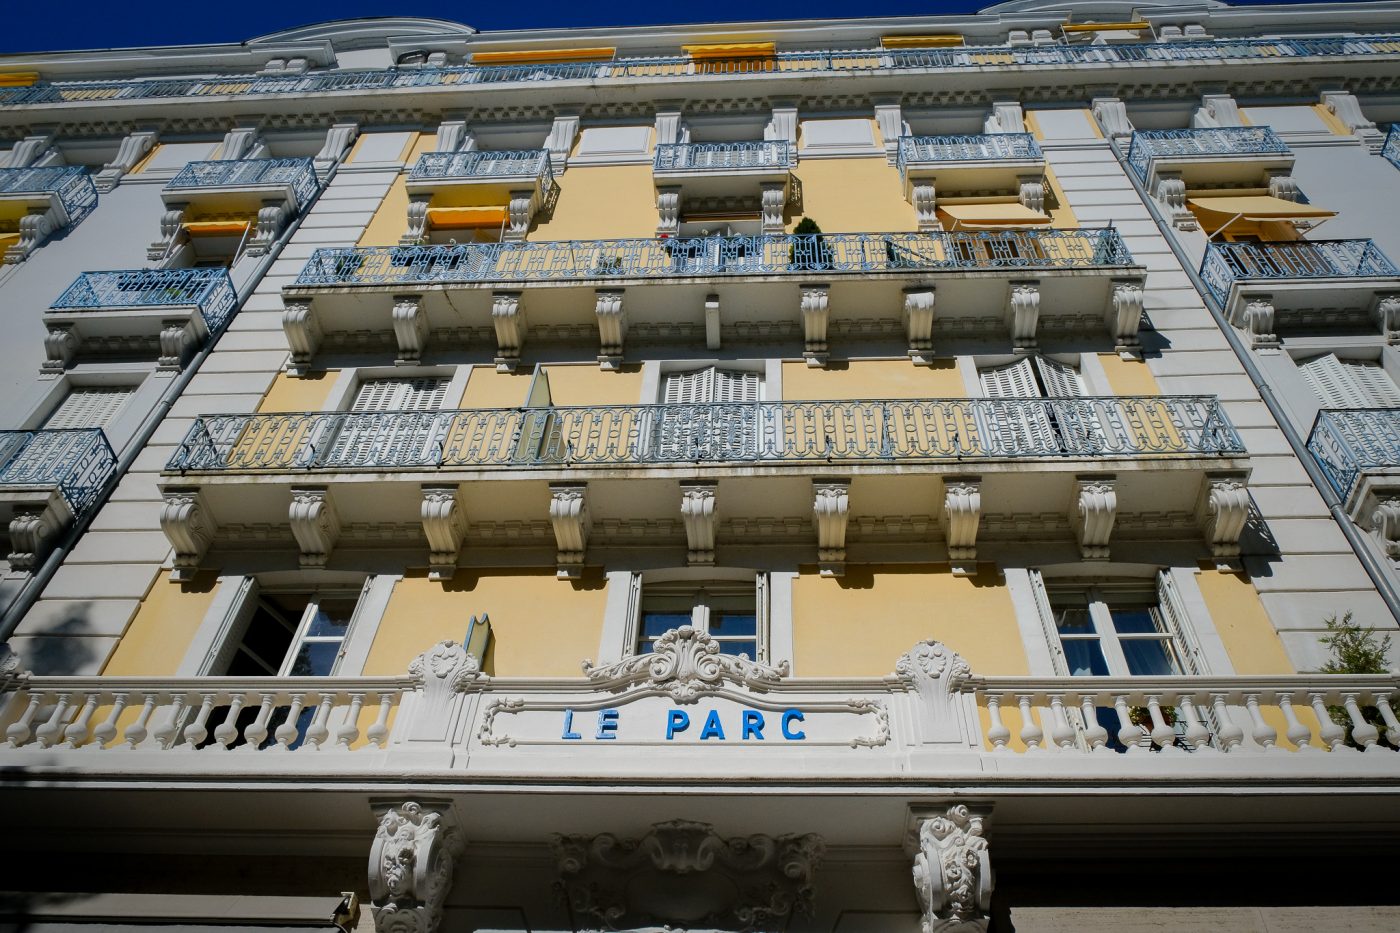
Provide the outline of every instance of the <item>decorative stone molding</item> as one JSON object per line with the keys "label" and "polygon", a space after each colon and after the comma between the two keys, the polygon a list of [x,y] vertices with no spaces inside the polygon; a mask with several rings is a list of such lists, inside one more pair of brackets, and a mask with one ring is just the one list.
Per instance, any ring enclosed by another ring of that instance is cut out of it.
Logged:
{"label": "decorative stone molding", "polygon": [[984,132],[989,134],[1022,133],[1026,132],[1022,108],[1019,102],[993,102],[992,113],[985,122]]}
{"label": "decorative stone molding", "polygon": [[[599,929],[637,928],[654,924],[670,929],[787,929],[792,916],[812,914],[814,875],[825,848],[817,835],[720,837],[709,824],[679,820],[654,825],[643,838],[624,840],[610,834],[594,836],[554,836],[552,846],[560,877],[559,886],[573,913]],[[701,899],[668,897],[679,878],[685,878]]]}
{"label": "decorative stone molding", "polygon": [[1028,209],[1043,213],[1045,209],[1045,188],[1043,176],[1025,176],[1018,178],[1019,193],[1018,198],[1019,202]]}
{"label": "decorative stone molding", "polygon": [[400,246],[411,246],[423,244],[427,241],[427,234],[428,212],[432,198],[430,194],[410,194],[407,210],[407,219],[405,231],[401,236],[399,242]]}
{"label": "decorative stone molding", "polygon": [[158,139],[158,133],[154,131],[136,131],[126,136],[120,143],[116,157],[110,162],[106,163],[94,177],[94,185],[99,193],[106,193],[115,188],[123,176],[133,168],[153,147]]}
{"label": "decorative stone molding", "polygon": [[945,494],[944,510],[947,522],[947,537],[949,557],[955,574],[976,574],[976,541],[981,515],[980,477],[947,477],[944,484]]}
{"label": "decorative stone molding", "polygon": [[1391,294],[1379,296],[1372,311],[1372,315],[1387,342],[1392,345],[1400,344],[1400,295]]}
{"label": "decorative stone molding", "polygon": [[334,123],[328,131],[323,146],[313,158],[313,165],[318,179],[323,183],[359,135],[359,124],[354,122]]}
{"label": "decorative stone molding", "polygon": [[266,200],[258,212],[254,226],[254,232],[248,239],[245,249],[246,254],[250,256],[260,256],[266,254],[274,243],[292,213],[285,201],[279,200]]}
{"label": "decorative stone molding", "polygon": [[1275,309],[1270,295],[1254,295],[1246,301],[1240,314],[1240,323],[1249,336],[1251,345],[1257,348],[1278,346],[1279,340],[1274,332],[1275,316]]}
{"label": "decorative stone molding", "polygon": [[1127,115],[1125,104],[1121,99],[1111,97],[1093,98],[1091,105],[1091,112],[1105,135],[1111,138],[1130,136],[1135,130]]}
{"label": "decorative stone molding", "polygon": [[562,578],[576,578],[581,574],[586,554],[590,522],[586,500],[586,484],[553,484],[549,487],[551,495],[549,515],[557,543],[557,577]]}
{"label": "decorative stone molding", "polygon": [[465,646],[446,639],[411,660],[407,672],[424,695],[424,703],[431,708],[443,707],[443,699],[462,692],[470,685],[484,678],[479,658],[469,652]]}
{"label": "decorative stone molding", "polygon": [[785,104],[774,104],[771,113],[771,117],[764,130],[764,141],[785,140],[796,146],[798,131],[798,107]]}
{"label": "decorative stone molding", "polygon": [[933,364],[933,327],[936,294],[933,286],[916,286],[903,289],[903,313],[910,358],[915,365],[929,366]]}
{"label": "decorative stone molding", "polygon": [[1375,123],[1367,118],[1362,111],[1360,103],[1356,96],[1343,90],[1328,90],[1321,93],[1320,102],[1350,130],[1357,136],[1367,141],[1375,140],[1379,141],[1381,135],[1377,129]]}
{"label": "decorative stone molding", "polygon": [[658,236],[678,237],[679,229],[681,186],[659,186],[656,190],[656,202],[658,217],[657,231]]}
{"label": "decorative stone molding", "polygon": [[707,349],[714,350],[721,350],[721,324],[719,295],[715,293],[706,294],[704,305],[705,336]]}
{"label": "decorative stone molding", "polygon": [[913,185],[911,189],[911,199],[915,212],[919,232],[932,232],[942,228],[936,213],[936,195],[935,184],[931,181],[922,181]]}
{"label": "decorative stone molding", "polygon": [[896,164],[898,149],[898,141],[901,136],[910,135],[908,126],[902,118],[902,106],[898,97],[890,100],[876,100],[874,104],[875,120],[881,136],[889,164]]}
{"label": "decorative stone molding", "polygon": [[507,208],[508,223],[503,235],[503,240],[507,242],[522,242],[528,234],[536,210],[537,202],[536,192],[532,189],[528,190],[510,190]]}
{"label": "decorative stone molding", "polygon": [[62,374],[75,357],[81,342],[78,334],[71,323],[55,323],[49,325],[44,341],[46,359],[41,365],[41,373],[53,375]]}
{"label": "decorative stone molding", "polygon": [[830,577],[843,575],[846,556],[846,537],[849,513],[849,499],[850,479],[827,480],[813,479],[814,506],[813,513],[818,546],[819,571],[821,576]]}
{"label": "decorative stone molding", "polygon": [[1120,353],[1137,351],[1141,348],[1139,333],[1144,306],[1144,292],[1141,282],[1133,280],[1112,282],[1112,291],[1106,321],[1110,334],[1115,342],[1115,350]]}
{"label": "decorative stone molding", "polygon": [[51,207],[46,209],[36,209],[21,217],[18,222],[19,239],[6,249],[3,258],[4,263],[17,263],[22,261],[60,226],[55,210]]}
{"label": "decorative stone molding", "polygon": [[451,887],[456,860],[464,847],[464,840],[457,827],[450,803],[444,800],[374,805],[374,813],[378,825],[369,858],[369,888],[375,929],[380,933],[434,933],[440,924],[443,904]]}
{"label": "decorative stone molding", "polygon": [[829,284],[805,284],[801,285],[800,313],[804,336],[804,359],[809,367],[825,366],[828,357],[829,293]]}
{"label": "decorative stone molding", "polygon": [[1075,498],[1070,510],[1070,521],[1079,544],[1082,557],[1087,560],[1107,560],[1110,555],[1109,544],[1116,516],[1116,480],[1111,476],[1078,478],[1075,485]]}
{"label": "decorative stone molding", "polygon": [[595,667],[589,659],[582,663],[583,674],[602,689],[613,690],[640,684],[648,691],[667,694],[679,704],[694,704],[702,694],[713,692],[728,683],[750,690],[763,690],[789,675],[789,664],[785,661],[775,667],[759,663],[746,657],[722,654],[719,643],[707,633],[688,625],[668,631],[654,641],[650,652],[632,656],[602,667]]}
{"label": "decorative stone molding", "polygon": [[683,143],[685,132],[682,111],[678,108],[673,110],[658,110],[655,115],[654,124],[655,145],[669,145]]}
{"label": "decorative stone molding", "polygon": [[1204,94],[1201,105],[1194,113],[1191,121],[1193,128],[1236,127],[1245,125],[1236,102],[1229,94]]}
{"label": "decorative stone molding", "polygon": [[1155,177],[1153,194],[1170,217],[1174,226],[1182,230],[1194,230],[1198,226],[1194,217],[1186,207],[1186,191],[1185,182],[1178,173],[1158,173]]}
{"label": "decorative stone molding", "polygon": [[784,231],[784,212],[787,201],[787,182],[762,182],[761,187],[761,233],[765,235],[782,235]]}
{"label": "decorative stone molding", "polygon": [[443,152],[474,151],[477,147],[474,133],[468,128],[466,122],[461,119],[448,119],[440,122],[437,131],[436,151]]}
{"label": "decorative stone molding", "polygon": [[1289,173],[1270,173],[1268,177],[1268,187],[1269,195],[1283,200],[1296,202],[1300,199],[1301,193],[1298,183]]}
{"label": "decorative stone molding", "polygon": [[1034,349],[1037,344],[1037,334],[1040,305],[1039,281],[1014,281],[1010,283],[1007,316],[1007,323],[1013,346],[1018,352]]}
{"label": "decorative stone molding", "polygon": [[189,579],[198,568],[212,542],[216,528],[198,488],[169,488],[163,491],[164,502],[159,516],[159,525],[174,549],[173,568],[170,579],[175,582]]}
{"label": "decorative stone molding", "polygon": [[623,359],[627,324],[623,289],[601,289],[595,291],[595,310],[600,340],[599,364],[602,369],[610,371],[620,370]]}
{"label": "decorative stone molding", "polygon": [[223,160],[257,159],[265,156],[267,148],[260,135],[259,129],[255,126],[249,127],[237,127],[226,132],[218,151],[218,159]]}
{"label": "decorative stone molding", "polygon": [[458,557],[467,529],[467,520],[458,485],[424,485],[420,488],[422,496],[420,512],[424,534],[429,544],[430,580],[450,580],[455,574]]}
{"label": "decorative stone molding", "polygon": [[325,566],[339,536],[341,524],[328,487],[292,487],[288,517],[292,533],[300,549],[300,564],[302,568],[317,568]]}
{"label": "decorative stone molding", "polygon": [[988,925],[991,896],[994,882],[985,830],[989,813],[975,811],[963,804],[956,804],[941,812],[918,818],[917,845],[913,869],[913,880],[922,911],[921,933],[985,933]]}
{"label": "decorative stone molding", "polygon": [[1197,508],[1198,519],[1213,556],[1217,561],[1231,561],[1239,557],[1241,551],[1240,540],[1248,518],[1251,501],[1248,493],[1245,474],[1232,473],[1228,474],[1206,474]]}
{"label": "decorative stone molding", "polygon": [[202,325],[202,319],[194,316],[164,319],[158,336],[159,352],[157,363],[157,373],[171,374],[179,371],[207,332]]}
{"label": "decorative stone molding", "polygon": [[959,726],[959,712],[957,705],[960,687],[971,675],[970,663],[947,646],[935,640],[927,640],[918,643],[897,660],[894,674],[917,694],[923,706],[920,722],[921,740],[925,743],[963,743],[965,739]]}
{"label": "decorative stone molding", "polygon": [[160,223],[160,238],[149,245],[147,253],[148,260],[154,262],[163,261],[185,237],[183,226],[187,204],[168,204],[167,209],[162,215]]}
{"label": "decorative stone molding", "polygon": [[569,154],[579,131],[580,117],[578,112],[560,111],[554,118],[544,148],[549,149],[552,171],[557,174],[563,174],[567,168]]}
{"label": "decorative stone molding", "polygon": [[496,368],[498,372],[514,372],[517,368],[527,329],[527,325],[523,303],[523,293],[518,291],[494,291],[491,315],[497,342]]}
{"label": "decorative stone molding", "polygon": [[47,554],[57,533],[71,522],[74,517],[64,498],[60,494],[37,490],[32,495],[27,493],[18,500],[12,500],[12,515],[8,528],[11,548],[7,558],[12,570],[23,572],[33,572]]}
{"label": "decorative stone molding", "polygon": [[291,353],[290,371],[295,374],[304,372],[310,365],[320,346],[323,336],[311,298],[289,298],[284,300],[284,311],[282,317],[282,325]]}
{"label": "decorative stone molding", "polygon": [[422,304],[422,295],[394,295],[391,319],[398,350],[398,356],[395,362],[400,365],[413,364],[420,362],[429,337],[429,328],[426,311]]}
{"label": "decorative stone molding", "polygon": [[1387,557],[1393,560],[1400,559],[1400,497],[1391,496],[1378,498],[1370,516],[1370,531],[1378,540],[1382,546]]}
{"label": "decorative stone molding", "polygon": [[681,484],[681,513],[686,532],[688,552],[687,557],[689,565],[713,565],[715,561],[716,534],[718,526],[718,515],[716,509],[717,484],[710,482],[689,482]]}
{"label": "decorative stone molding", "polygon": [[8,158],[0,162],[0,168],[20,168],[37,167],[53,160],[56,152],[54,148],[54,134],[46,132],[28,136],[16,143],[8,154]]}

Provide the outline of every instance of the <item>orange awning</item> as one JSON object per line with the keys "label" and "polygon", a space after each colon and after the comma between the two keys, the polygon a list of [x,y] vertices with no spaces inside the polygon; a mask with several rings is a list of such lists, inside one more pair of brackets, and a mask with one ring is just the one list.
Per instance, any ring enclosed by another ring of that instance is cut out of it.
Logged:
{"label": "orange awning", "polygon": [[881,47],[889,49],[928,48],[961,46],[965,44],[963,35],[958,34],[940,34],[936,35],[893,35],[881,37]]}
{"label": "orange awning", "polygon": [[939,206],[937,210],[953,220],[959,228],[980,228],[1042,226],[1051,223],[1051,217],[1014,202],[1002,204],[972,204]]}
{"label": "orange awning", "polygon": [[505,207],[465,207],[461,208],[428,208],[427,217],[429,226],[435,229],[459,229],[498,228],[506,221],[507,213]]}
{"label": "orange awning", "polygon": [[1150,29],[1150,23],[1143,21],[1133,22],[1103,23],[1068,24],[1062,25],[1062,31],[1067,33],[1118,31],[1137,31]]}
{"label": "orange awning", "polygon": [[776,53],[775,42],[750,42],[748,43],[731,43],[682,46],[682,50],[695,59],[715,59],[760,58],[773,57]]}
{"label": "orange awning", "polygon": [[475,52],[472,56],[470,63],[480,65],[525,64],[537,64],[571,62],[607,61],[613,58],[616,50],[612,47],[592,47],[594,48],[524,50]]}
{"label": "orange awning", "polygon": [[0,87],[28,87],[37,83],[39,79],[39,72],[13,72],[11,73],[0,73]]}
{"label": "orange awning", "polygon": [[191,221],[183,225],[188,234],[192,236],[220,236],[243,235],[250,226],[251,221]]}

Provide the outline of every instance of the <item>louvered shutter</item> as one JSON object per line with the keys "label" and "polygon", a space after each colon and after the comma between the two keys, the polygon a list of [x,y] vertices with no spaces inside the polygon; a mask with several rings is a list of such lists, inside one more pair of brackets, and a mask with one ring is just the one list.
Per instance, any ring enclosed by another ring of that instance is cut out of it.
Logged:
{"label": "louvered shutter", "polygon": [[1009,365],[981,370],[979,374],[984,392],[989,398],[1025,398],[1038,397],[1042,394],[1036,381],[1031,359],[1023,359]]}
{"label": "louvered shutter", "polygon": [[[1102,450],[1104,446],[1104,433],[1093,404],[1087,401],[1061,401],[1049,406],[1052,424],[1060,431],[1069,451],[1084,453]],[[1060,399],[1086,399],[1089,394],[1080,372],[1072,366],[1042,357],[1034,357],[1034,363],[1048,397]]]}
{"label": "louvered shutter", "polygon": [[1034,357],[1034,364],[1040,375],[1047,395],[1051,397],[1086,397],[1088,393],[1082,378],[1077,370],[1069,365],[1041,357]]}
{"label": "louvered shutter", "polygon": [[104,428],[111,422],[134,390],[130,388],[91,387],[72,389],[43,425],[44,429]]}
{"label": "louvered shutter", "polygon": [[988,453],[1003,455],[1025,454],[1030,455],[1056,453],[1060,446],[1045,405],[1030,401],[1041,398],[1042,394],[1030,359],[1023,359],[1009,365],[980,370],[979,377],[985,393],[992,401],[980,407],[979,425]]}
{"label": "louvered shutter", "polygon": [[657,448],[659,455],[666,459],[698,460],[707,459],[743,459],[756,457],[758,447],[758,410],[762,381],[760,374],[707,368],[692,372],[667,374],[663,388],[663,408],[658,414]]}
{"label": "louvered shutter", "polygon": [[407,466],[436,463],[436,448],[434,442],[445,426],[442,417],[423,413],[439,411],[445,399],[447,379],[419,377],[407,379],[369,379],[361,384],[333,448],[330,462],[344,466]]}
{"label": "louvered shutter", "polygon": [[1335,354],[1326,354],[1300,364],[1299,369],[1326,408],[1364,408],[1400,406],[1400,392],[1393,381],[1377,362],[1339,359]]}
{"label": "louvered shutter", "polygon": [[1200,675],[1209,673],[1193,628],[1189,623],[1184,604],[1168,571],[1159,571],[1157,575],[1157,586],[1158,604],[1165,628],[1172,637],[1187,674]]}
{"label": "louvered shutter", "polygon": [[1030,569],[1028,575],[1035,606],[1047,643],[1055,675],[1066,676],[1070,673],[1055,622],[1054,611],[1050,603],[1041,571]]}

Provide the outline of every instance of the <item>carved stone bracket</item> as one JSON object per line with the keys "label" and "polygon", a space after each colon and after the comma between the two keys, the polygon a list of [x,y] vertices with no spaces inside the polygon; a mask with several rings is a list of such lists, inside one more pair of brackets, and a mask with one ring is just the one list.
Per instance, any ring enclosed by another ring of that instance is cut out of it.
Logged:
{"label": "carved stone bracket", "polygon": [[761,233],[765,235],[782,235],[784,231],[784,214],[788,196],[788,183],[784,182],[761,182]]}
{"label": "carved stone bracket", "polygon": [[522,293],[517,291],[499,291],[494,293],[491,314],[497,341],[496,367],[498,372],[514,372],[518,365],[525,338],[527,326]]}
{"label": "carved stone bracket", "polygon": [[474,151],[476,147],[476,142],[474,134],[463,119],[447,119],[440,122],[437,131],[437,151],[442,152]]}
{"label": "carved stone bracket", "polygon": [[328,487],[294,487],[291,491],[291,502],[289,508],[289,525],[300,549],[300,563],[303,568],[316,568],[325,566],[339,536],[341,524]]}
{"label": "carved stone bracket", "polygon": [[425,536],[429,544],[430,578],[434,580],[450,580],[455,574],[459,554],[467,529],[467,520],[464,508],[460,500],[460,488],[456,485],[426,485],[421,486],[421,518]]}
{"label": "carved stone bracket", "polygon": [[441,921],[443,904],[451,887],[456,860],[463,848],[465,840],[459,830],[449,802],[425,800],[374,804],[377,828],[369,859],[369,888],[375,929],[380,933],[435,933]]}
{"label": "carved stone bracket", "polygon": [[801,288],[800,313],[804,336],[804,359],[809,367],[825,366],[827,360],[829,312],[829,284],[803,284]]}
{"label": "carved stone bracket", "polygon": [[1026,176],[1018,178],[1018,200],[1024,207],[1037,212],[1043,213],[1045,208],[1045,186],[1043,176]]}
{"label": "carved stone bracket", "polygon": [[246,254],[250,256],[260,256],[266,254],[276,240],[292,213],[286,202],[279,199],[264,201],[258,212],[254,225],[254,230],[247,242],[245,249]]}
{"label": "carved stone bracket", "polygon": [[1391,496],[1377,499],[1370,516],[1370,530],[1380,543],[1388,557],[1393,560],[1400,559],[1400,497]]}
{"label": "carved stone bracket", "polygon": [[910,198],[914,208],[919,232],[928,232],[940,230],[941,226],[936,213],[936,185],[931,181],[921,181],[911,187]]}
{"label": "carved stone bracket", "polygon": [[398,356],[395,362],[400,365],[416,364],[420,362],[429,338],[429,328],[426,311],[422,303],[422,295],[395,295],[391,314],[391,320],[398,348]]}
{"label": "carved stone bracket", "polygon": [[917,286],[903,289],[903,313],[911,361],[916,365],[931,366],[933,362],[933,329],[936,293],[932,286]]}
{"label": "carved stone bracket", "polygon": [[[683,136],[686,132],[683,120],[683,114],[679,106],[679,102],[658,102],[658,109],[654,118],[654,136],[656,145],[671,145],[685,142]],[[669,109],[672,105],[677,109]]]}
{"label": "carved stone bracket", "polygon": [[849,499],[850,479],[829,480],[813,479],[814,502],[813,513],[817,536],[819,568],[820,576],[843,576],[846,557],[846,540],[849,512]]}
{"label": "carved stone bracket", "polygon": [[1135,281],[1113,281],[1106,321],[1110,334],[1115,342],[1115,349],[1120,353],[1133,352],[1141,349],[1139,333],[1144,306],[1144,292],[1141,282]]}
{"label": "carved stone bracket", "polygon": [[195,315],[163,320],[158,337],[159,353],[157,364],[157,372],[167,374],[178,372],[195,349],[208,333],[201,316]]}
{"label": "carved stone bracket", "polygon": [[549,487],[551,495],[549,515],[557,542],[557,576],[561,578],[576,578],[581,574],[585,558],[590,524],[586,500],[586,484],[553,484]]}
{"label": "carved stone bracket", "polygon": [[12,505],[12,516],[8,526],[10,541],[9,563],[12,570],[27,572],[34,571],[47,554],[58,532],[70,524],[74,517],[66,499],[60,494],[39,490],[32,493],[24,493],[17,499],[9,498]]}
{"label": "carved stone bracket", "polygon": [[927,640],[918,643],[896,661],[895,675],[918,695],[923,706],[920,722],[922,741],[926,743],[961,743],[965,741],[959,726],[959,716],[955,701],[960,687],[971,675],[970,664],[949,647],[935,640]]}
{"label": "carved stone bracket", "polygon": [[1356,96],[1344,90],[1327,90],[1320,93],[1320,102],[1342,123],[1354,134],[1365,142],[1379,144],[1383,139],[1374,122],[1366,117]]}
{"label": "carved stone bracket", "polygon": [[158,133],[152,130],[134,132],[125,137],[120,144],[115,158],[110,162],[106,163],[93,179],[95,187],[99,193],[106,193],[115,188],[123,176],[133,168],[153,147],[158,139]]}
{"label": "carved stone bracket", "polygon": [[903,121],[901,101],[897,97],[889,100],[875,100],[874,105],[875,119],[882,138],[888,162],[892,165],[897,161],[898,141],[901,136],[910,135],[907,124]]}
{"label": "carved stone bracket", "polygon": [[175,247],[185,236],[183,225],[187,204],[167,204],[160,221],[160,237],[149,245],[147,255],[148,261],[157,262],[165,260]]}
{"label": "carved stone bracket", "polygon": [[159,518],[160,527],[175,550],[171,581],[187,580],[198,568],[213,540],[216,525],[205,504],[198,488],[171,488],[164,490],[164,501]]}
{"label": "carved stone bracket", "polygon": [[716,507],[717,484],[712,482],[681,483],[681,513],[687,536],[688,563],[692,565],[713,565],[715,561],[716,536],[718,527],[718,515]]}
{"label": "carved stone bracket", "polygon": [[538,205],[538,198],[535,190],[510,190],[507,208],[508,224],[503,235],[504,241],[523,241],[527,236]]}
{"label": "carved stone bracket", "polygon": [[1116,517],[1117,504],[1115,478],[1111,476],[1079,477],[1075,484],[1075,496],[1070,511],[1070,522],[1075,531],[1083,558],[1087,560],[1105,560],[1109,558],[1109,545]]}
{"label": "carved stone bracket", "polygon": [[1159,173],[1154,179],[1152,193],[1170,218],[1175,227],[1184,231],[1194,230],[1199,227],[1194,215],[1186,208],[1186,183],[1178,173]]}
{"label": "carved stone bracket", "polygon": [[544,146],[550,153],[551,168],[555,174],[563,174],[567,168],[569,154],[579,131],[580,117],[577,112],[561,111],[555,116]]}
{"label": "carved stone bracket", "polygon": [[334,124],[328,131],[324,144],[313,159],[313,165],[319,180],[324,181],[341,158],[358,136],[359,132],[359,124],[352,122]]}
{"label": "carved stone bracket", "polygon": [[55,375],[62,374],[76,356],[81,342],[80,336],[71,323],[52,323],[48,327],[44,340],[45,354],[46,358],[41,365],[41,373]]}
{"label": "carved stone bracket", "polygon": [[1023,110],[1020,103],[1013,101],[1002,101],[993,103],[992,114],[985,120],[984,131],[989,134],[1014,133],[1026,133]]}
{"label": "carved stone bracket", "polygon": [[770,120],[764,128],[764,140],[785,140],[795,145],[797,141],[798,131],[798,107],[787,102],[775,102],[771,112]]}
{"label": "carved stone bracket", "polygon": [[1201,106],[1194,112],[1191,123],[1193,128],[1236,127],[1245,125],[1237,103],[1229,94],[1207,94],[1202,96]]}
{"label": "carved stone bracket", "polygon": [[55,159],[57,151],[54,147],[54,134],[50,132],[41,132],[26,137],[15,144],[5,156],[0,156],[0,168],[17,168],[40,167]]}
{"label": "carved stone bracket", "polygon": [[679,232],[679,226],[681,195],[681,186],[659,186],[656,190],[656,204],[658,215],[658,222],[656,230],[658,236],[676,237]]}
{"label": "carved stone bracket", "polygon": [[1106,136],[1113,138],[1129,136],[1135,131],[1127,115],[1125,103],[1121,100],[1113,97],[1094,98],[1091,103],[1091,111]]}
{"label": "carved stone bracket", "polygon": [[989,922],[989,912],[994,880],[990,862],[986,826],[990,814],[974,810],[963,804],[958,804],[928,815],[919,814],[917,820],[917,839],[913,870],[913,880],[922,911],[921,933],[985,933]]}
{"label": "carved stone bracket", "polygon": [[291,352],[290,371],[294,373],[302,373],[309,367],[320,346],[323,334],[311,299],[291,298],[284,300],[284,311],[282,317],[282,326]]}
{"label": "carved stone bracket", "polygon": [[1241,552],[1240,539],[1249,515],[1250,503],[1245,474],[1239,473],[1206,474],[1197,508],[1198,519],[1213,556],[1217,561],[1230,561],[1238,558]]}
{"label": "carved stone bracket", "polygon": [[600,337],[600,350],[598,358],[600,368],[610,371],[619,371],[623,360],[624,346],[627,329],[627,321],[624,303],[624,290],[619,289],[600,290],[595,291],[595,311]]}
{"label": "carved stone bracket", "polygon": [[428,231],[428,212],[431,202],[431,194],[410,194],[407,210],[407,219],[405,231],[401,236],[399,242],[400,246],[410,246],[419,245],[426,242]]}
{"label": "carved stone bracket", "polygon": [[1296,180],[1291,174],[1281,172],[1269,173],[1268,180],[1268,190],[1270,196],[1289,201],[1299,201],[1302,192]]}
{"label": "carved stone bracket", "polygon": [[1372,315],[1387,342],[1392,345],[1400,344],[1400,295],[1379,295],[1373,310]]}
{"label": "carved stone bracket", "polygon": [[1010,285],[1007,313],[1007,323],[1014,349],[1021,353],[1035,348],[1037,344],[1037,334],[1040,309],[1040,293],[1038,281],[1012,281]]}
{"label": "carved stone bracket", "polygon": [[944,508],[947,521],[947,536],[949,556],[956,574],[976,574],[976,541],[981,513],[980,477],[948,477],[945,481],[945,499]]}
{"label": "carved stone bracket", "polygon": [[1253,295],[1246,300],[1239,314],[1239,324],[1248,334],[1252,347],[1276,347],[1280,343],[1275,331],[1275,309],[1271,295]]}
{"label": "carved stone bracket", "polygon": [[642,683],[649,689],[667,694],[678,703],[693,704],[702,694],[719,689],[727,682],[752,690],[760,690],[779,681],[789,673],[788,661],[784,661],[776,667],[755,662],[746,657],[722,654],[718,643],[707,633],[690,626],[682,626],[665,633],[653,642],[651,652],[632,656],[602,667],[595,667],[589,659],[583,662],[582,669],[589,680],[610,691]]}
{"label": "carved stone bracket", "polygon": [[[594,836],[554,836],[552,846],[560,877],[559,886],[573,913],[604,930],[663,924],[665,929],[786,929],[793,915],[811,915],[815,872],[825,848],[819,835],[720,837],[709,824],[678,820],[654,825],[644,837],[624,840],[609,834]],[[683,877],[698,896],[682,898],[667,895]]]}

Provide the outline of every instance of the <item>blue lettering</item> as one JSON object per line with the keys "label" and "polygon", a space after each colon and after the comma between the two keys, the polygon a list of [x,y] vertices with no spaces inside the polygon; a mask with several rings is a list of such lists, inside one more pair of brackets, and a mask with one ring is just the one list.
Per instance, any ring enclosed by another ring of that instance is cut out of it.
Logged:
{"label": "blue lettering", "polygon": [[683,710],[674,709],[669,712],[666,733],[666,740],[671,741],[677,733],[686,731],[690,725],[690,720],[687,714]]}
{"label": "blue lettering", "polygon": [[619,721],[619,711],[615,709],[604,709],[599,712],[596,740],[616,740]]}
{"label": "blue lettering", "polygon": [[581,740],[581,735],[573,731],[572,721],[574,711],[571,709],[565,709],[563,731],[561,738],[564,740]]}
{"label": "blue lettering", "polygon": [[763,715],[759,712],[754,710],[745,710],[742,715],[742,740],[747,740],[751,737],[760,741],[765,740],[762,731],[765,724]]}
{"label": "blue lettering", "polygon": [[725,737],[717,710],[711,709],[708,714],[704,726],[700,735],[700,740],[706,740],[712,738],[717,738],[724,742]]}
{"label": "blue lettering", "polygon": [[783,713],[781,724],[782,734],[785,739],[796,741],[805,740],[805,731],[794,731],[790,728],[792,723],[805,721],[805,715],[798,709],[789,709]]}

